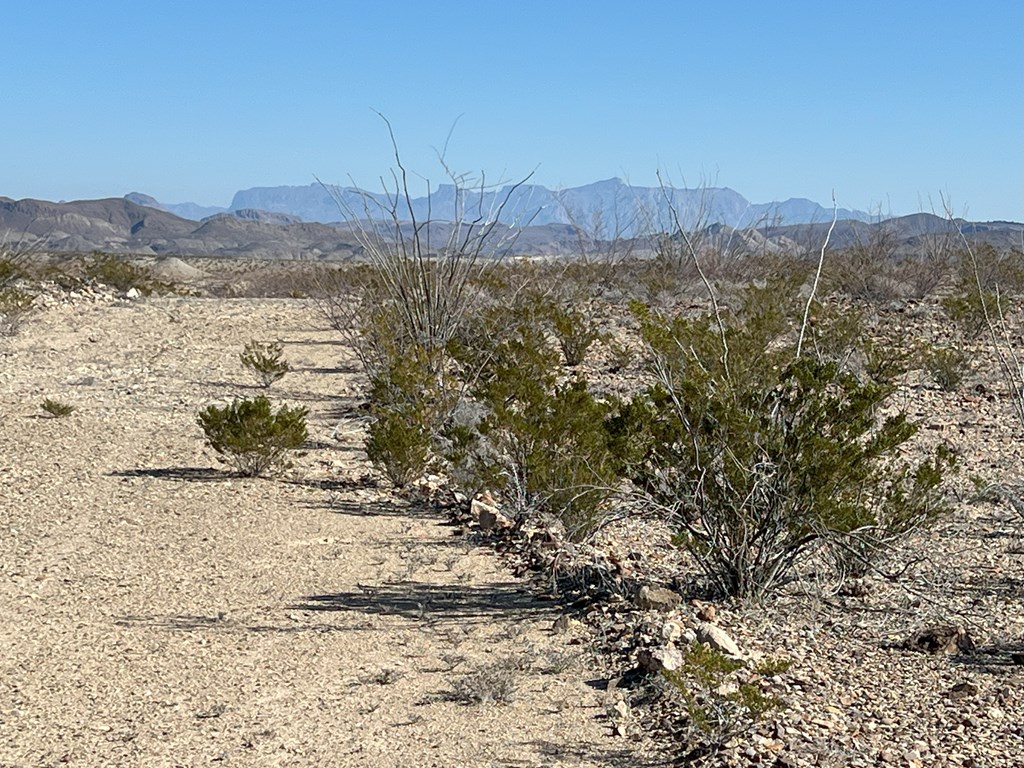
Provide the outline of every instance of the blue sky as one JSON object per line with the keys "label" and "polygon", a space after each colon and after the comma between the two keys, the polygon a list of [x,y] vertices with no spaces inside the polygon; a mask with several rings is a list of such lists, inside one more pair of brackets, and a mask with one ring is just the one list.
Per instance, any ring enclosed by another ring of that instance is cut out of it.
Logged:
{"label": "blue sky", "polygon": [[227,205],[238,188],[323,181],[374,188],[392,165],[386,129],[374,109],[388,116],[394,127],[406,166],[438,183],[443,178],[435,156],[457,118],[448,157],[455,168],[513,180],[535,170],[534,180],[551,188],[575,186],[618,175],[637,185],[654,185],[659,168],[676,186],[727,185],[755,202],[806,196],[826,205],[834,188],[840,205],[899,215],[939,206],[940,192],[973,219],[1024,219],[1024,4],[1021,0],[844,2],[610,2],[447,2],[443,0],[332,2],[37,2],[0,4],[5,73],[0,88],[0,195],[58,200],[116,196],[138,190],[164,201]]}

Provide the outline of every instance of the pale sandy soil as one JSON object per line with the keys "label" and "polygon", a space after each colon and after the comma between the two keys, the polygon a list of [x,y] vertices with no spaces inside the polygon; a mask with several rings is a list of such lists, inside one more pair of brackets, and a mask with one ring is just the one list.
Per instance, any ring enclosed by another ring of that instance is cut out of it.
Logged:
{"label": "pale sandy soil", "polygon": [[[610,739],[604,691],[585,685],[592,662],[578,636],[549,631],[558,607],[538,600],[504,570],[492,553],[454,535],[441,516],[395,500],[392,493],[369,482],[356,421],[332,439],[338,420],[352,419],[360,387],[354,365],[309,304],[297,300],[164,298],[133,302],[85,296],[46,308],[0,352],[0,766],[543,766],[639,765],[624,739]],[[285,476],[255,480],[231,478],[203,443],[195,412],[209,403],[255,393],[236,356],[248,339],[281,339],[293,371],[271,389],[272,399],[310,407],[311,444]],[[465,674],[506,658],[518,689],[512,703],[467,705],[444,698]],[[77,410],[65,419],[44,418],[39,405],[45,396],[69,403]]]}

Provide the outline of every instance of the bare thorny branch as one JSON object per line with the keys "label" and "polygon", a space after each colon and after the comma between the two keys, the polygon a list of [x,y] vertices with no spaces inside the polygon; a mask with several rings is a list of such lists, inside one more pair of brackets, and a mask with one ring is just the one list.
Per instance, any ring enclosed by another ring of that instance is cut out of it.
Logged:
{"label": "bare thorny branch", "polygon": [[838,209],[834,190],[832,194],[833,210],[833,218],[825,239],[822,245],[815,275],[804,312],[796,352],[796,358],[800,357],[808,324],[810,312],[820,280],[824,263],[825,253],[837,222]]}
{"label": "bare thorny branch", "polygon": [[942,196],[943,209],[949,222],[953,225],[970,261],[974,280],[987,330],[1003,376],[1012,396],[1014,409],[1020,423],[1024,428],[1024,366],[1011,338],[999,286],[995,286],[995,306],[991,308],[986,296],[986,286],[982,283],[981,269],[974,249],[965,234],[959,219],[955,216],[950,201]]}

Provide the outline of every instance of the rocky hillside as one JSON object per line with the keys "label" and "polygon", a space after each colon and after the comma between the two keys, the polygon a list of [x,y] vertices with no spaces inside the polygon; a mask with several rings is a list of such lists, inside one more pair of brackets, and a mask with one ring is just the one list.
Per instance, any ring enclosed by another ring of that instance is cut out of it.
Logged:
{"label": "rocky hillside", "polygon": [[[241,208],[195,221],[125,198],[56,203],[29,199],[17,201],[0,196],[0,233],[26,233],[41,240],[48,251],[88,253],[94,251],[148,255],[209,256],[232,258],[334,260],[358,257],[363,250],[350,225],[304,221],[295,215],[255,208]],[[515,236],[513,227],[500,224],[493,234],[495,243],[508,244],[500,252],[520,256],[557,257],[608,253],[641,255],[653,253],[659,236],[622,238],[613,247],[607,239],[585,233],[587,223],[532,222]],[[870,223],[853,219],[838,222],[830,241],[835,249],[860,244],[885,243],[877,252],[895,256],[918,248],[931,237],[951,237],[956,231],[945,219],[927,213]],[[706,241],[724,252],[772,253],[819,247],[829,226],[826,222],[776,227],[767,223],[741,228],[716,223],[705,228]],[[1024,225],[1011,222],[960,222],[965,234],[1002,248],[1021,247]],[[453,225],[434,210],[435,219],[419,233],[436,251],[450,238]],[[412,235],[412,224],[404,224],[403,237]],[[662,231],[672,231],[672,222],[665,220]]]}

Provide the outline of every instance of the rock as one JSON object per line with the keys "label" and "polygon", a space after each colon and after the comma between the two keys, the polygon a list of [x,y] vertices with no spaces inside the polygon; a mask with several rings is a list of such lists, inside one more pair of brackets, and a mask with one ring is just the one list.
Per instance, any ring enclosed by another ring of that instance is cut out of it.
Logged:
{"label": "rock", "polygon": [[980,690],[978,686],[970,682],[962,682],[953,686],[945,693],[946,697],[954,701],[977,696]]}
{"label": "rock", "polygon": [[471,516],[477,520],[482,531],[487,532],[500,528],[507,528],[512,527],[513,523],[493,502],[489,503],[485,499],[490,499],[491,495],[487,494],[479,499],[475,499],[471,502],[470,509]]}
{"label": "rock", "polygon": [[554,634],[561,634],[567,632],[570,628],[572,624],[572,620],[567,614],[563,614],[554,621],[551,629]]}
{"label": "rock", "polygon": [[141,295],[138,289],[132,286],[126,293],[126,298],[131,299],[138,299]]}
{"label": "rock", "polygon": [[714,622],[716,615],[716,609],[713,605],[701,604],[697,608],[696,614],[698,619],[702,621],[711,623]]}
{"label": "rock", "polygon": [[661,629],[661,638],[668,642],[674,642],[682,638],[685,628],[680,620],[670,619],[664,623]]}
{"label": "rock", "polygon": [[681,651],[673,645],[668,645],[650,650],[643,650],[638,655],[638,662],[641,667],[649,672],[658,673],[665,671],[675,671],[683,665],[684,660]]}
{"label": "rock", "polygon": [[918,631],[904,642],[904,647],[911,650],[934,654],[955,654],[961,651],[972,651],[975,645],[973,640],[964,628],[950,625],[943,625],[928,628]]}
{"label": "rock", "polygon": [[681,604],[681,596],[672,590],[662,587],[653,587],[644,585],[639,591],[635,600],[637,606],[644,610],[670,611],[677,607]]}
{"label": "rock", "polygon": [[652,651],[652,658],[659,664],[660,668],[666,671],[674,671],[678,669],[682,666],[684,661],[683,656],[680,650],[673,646],[666,646]]}
{"label": "rock", "polygon": [[722,629],[707,622],[700,622],[695,630],[697,640],[730,657],[737,659],[744,659],[743,654],[734,640]]}

